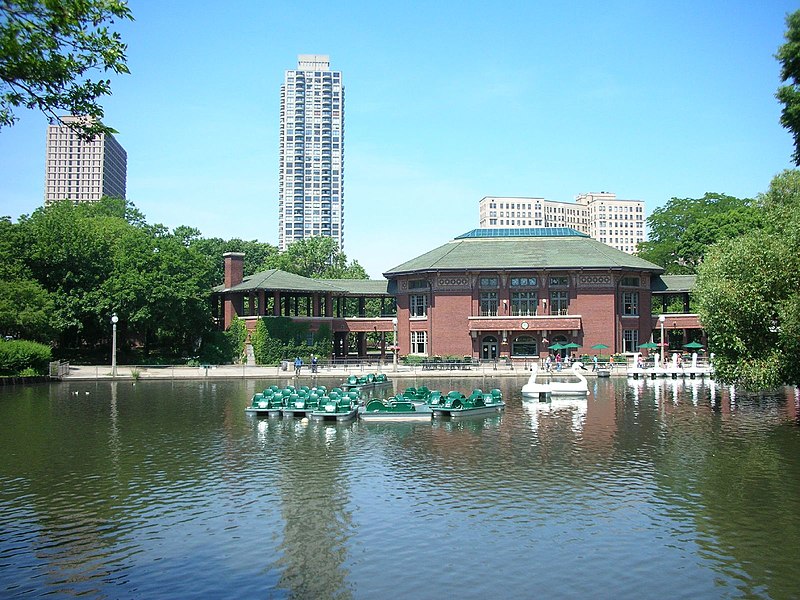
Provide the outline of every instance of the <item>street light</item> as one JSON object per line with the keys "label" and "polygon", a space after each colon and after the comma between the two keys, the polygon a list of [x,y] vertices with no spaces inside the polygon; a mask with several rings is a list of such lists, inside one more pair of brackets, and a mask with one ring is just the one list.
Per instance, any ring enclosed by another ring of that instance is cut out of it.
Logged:
{"label": "street light", "polygon": [[111,318],[112,328],[112,376],[116,377],[117,373],[116,356],[116,334],[117,330],[118,316],[114,313]]}
{"label": "street light", "polygon": [[662,367],[664,364],[665,353],[664,336],[664,325],[666,318],[662,313],[659,318],[661,333],[661,361]]}
{"label": "street light", "polygon": [[395,316],[392,320],[393,330],[393,337],[394,335],[393,344],[393,371],[397,372],[397,357],[398,349],[397,345],[398,337],[397,335],[398,331],[398,320]]}

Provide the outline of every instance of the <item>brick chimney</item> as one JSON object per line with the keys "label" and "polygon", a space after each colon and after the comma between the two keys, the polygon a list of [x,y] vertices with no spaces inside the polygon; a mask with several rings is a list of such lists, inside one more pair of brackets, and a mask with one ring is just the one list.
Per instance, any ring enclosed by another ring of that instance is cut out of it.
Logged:
{"label": "brick chimney", "polygon": [[[236,252],[227,252],[223,254],[224,262],[224,285],[226,289],[230,288],[237,285],[243,281],[243,261],[245,254]],[[224,298],[224,326],[227,331],[235,315],[241,315],[243,311],[243,296],[241,293],[234,295],[230,293],[225,293]]]}
{"label": "brick chimney", "polygon": [[237,252],[227,252],[223,254],[224,262],[224,284],[225,288],[229,288],[239,284],[243,281],[243,262],[245,254]]}

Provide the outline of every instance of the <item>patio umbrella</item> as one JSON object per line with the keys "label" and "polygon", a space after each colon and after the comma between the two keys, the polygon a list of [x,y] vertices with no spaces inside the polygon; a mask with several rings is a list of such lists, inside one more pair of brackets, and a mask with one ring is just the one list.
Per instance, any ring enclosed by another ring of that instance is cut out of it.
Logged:
{"label": "patio umbrella", "polygon": [[565,348],[565,346],[557,342],[547,347],[550,349],[555,350],[560,350]]}
{"label": "patio umbrella", "polygon": [[572,342],[562,346],[565,348],[573,349],[582,347],[579,344]]}
{"label": "patio umbrella", "polygon": [[684,347],[688,349],[699,349],[703,348],[703,345],[697,342],[690,342],[692,343],[685,344]]}
{"label": "patio umbrella", "polygon": [[658,348],[659,344],[651,342],[645,342],[647,343],[640,344],[639,347],[640,349],[644,348],[645,349],[651,349]]}
{"label": "patio umbrella", "polygon": [[609,346],[602,343],[599,343],[592,346],[591,349],[601,350],[603,349],[607,349]]}

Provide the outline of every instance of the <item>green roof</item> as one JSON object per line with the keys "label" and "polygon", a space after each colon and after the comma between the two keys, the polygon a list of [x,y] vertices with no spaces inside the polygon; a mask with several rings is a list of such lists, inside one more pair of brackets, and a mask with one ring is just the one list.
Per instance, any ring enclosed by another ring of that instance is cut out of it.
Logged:
{"label": "green roof", "polygon": [[230,288],[220,285],[213,288],[213,292],[270,290],[274,291],[288,291],[314,293],[331,293],[339,295],[353,295],[372,296],[388,295],[388,280],[326,279],[313,279],[276,269],[272,269],[244,277],[242,282]]}
{"label": "green roof", "polygon": [[504,270],[545,268],[550,269],[620,269],[643,270],[661,273],[664,269],[657,265],[621,251],[571,229],[561,230],[561,235],[555,234],[555,230],[544,229],[541,235],[530,235],[534,230],[508,230],[505,235],[494,233],[502,230],[474,230],[430,251],[393,268],[384,273],[385,277],[390,278],[401,274],[424,271]]}
{"label": "green roof", "polygon": [[658,293],[681,293],[693,291],[696,285],[696,275],[661,275],[651,280],[651,291]]}
{"label": "green roof", "polygon": [[319,279],[318,281],[341,288],[351,295],[370,296],[380,296],[391,295],[388,290],[389,281],[384,279],[379,280],[359,279]]}
{"label": "green roof", "polygon": [[224,286],[218,286],[213,291],[239,291],[268,290],[314,292],[341,292],[345,290],[324,282],[276,269],[272,269],[244,277],[242,282],[230,288],[224,288]]}

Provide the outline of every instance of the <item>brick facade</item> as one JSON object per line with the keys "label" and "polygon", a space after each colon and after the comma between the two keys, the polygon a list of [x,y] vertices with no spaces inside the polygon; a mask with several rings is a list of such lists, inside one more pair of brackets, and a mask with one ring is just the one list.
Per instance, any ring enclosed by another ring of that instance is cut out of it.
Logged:
{"label": "brick facade", "polygon": [[[418,353],[419,348],[412,347],[412,332],[427,332],[427,355],[456,355],[480,358],[520,358],[530,355],[514,352],[515,342],[525,343],[522,352],[528,352],[533,341],[536,349],[535,356],[546,356],[549,351],[547,347],[556,341],[579,344],[578,352],[587,352],[595,343],[608,345],[608,352],[622,352],[626,350],[625,331],[629,331],[628,337],[641,343],[649,339],[653,328],[651,313],[650,272],[605,270],[573,271],[560,269],[556,271],[538,270],[534,272],[516,273],[504,271],[452,272],[444,276],[426,273],[397,276],[398,336],[401,355]],[[537,281],[535,286],[526,286],[525,291],[536,295],[535,314],[514,315],[512,277],[521,276]],[[411,316],[412,296],[425,296],[425,316]],[[566,296],[566,308],[553,315],[551,292],[558,292]],[[482,310],[481,293],[496,294],[496,310]],[[622,294],[629,294],[636,303],[635,309],[628,307],[627,311],[636,313],[627,316]],[[567,285],[550,286],[550,275],[568,281]],[[497,287],[483,289],[480,284],[482,280],[497,283]],[[423,280],[428,287],[420,287]]]}

